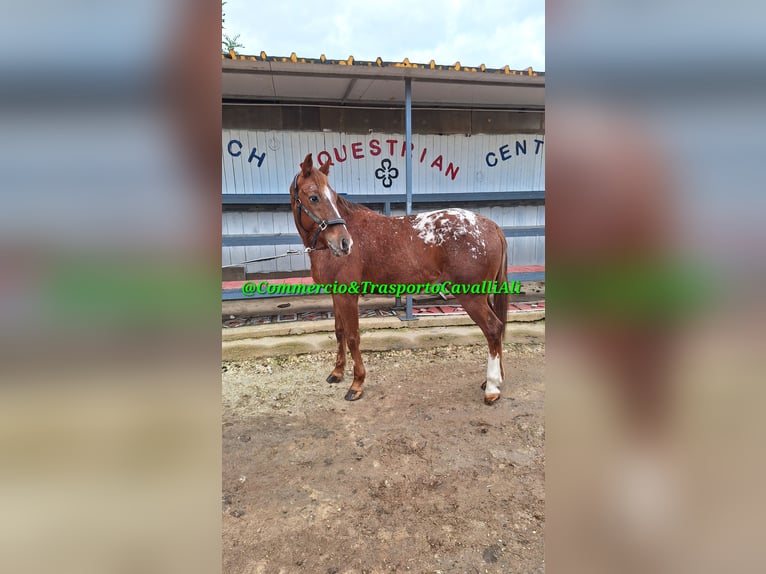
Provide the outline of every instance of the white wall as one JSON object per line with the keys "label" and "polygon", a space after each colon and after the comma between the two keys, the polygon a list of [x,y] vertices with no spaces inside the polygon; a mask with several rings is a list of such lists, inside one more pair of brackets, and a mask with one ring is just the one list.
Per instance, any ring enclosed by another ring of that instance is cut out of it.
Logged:
{"label": "white wall", "polygon": [[[222,130],[222,194],[288,194],[289,185],[306,153],[313,152],[315,164],[329,156],[333,161],[329,179],[337,192],[347,194],[352,201],[357,194],[405,194],[405,159],[402,153],[404,135],[373,133],[366,135],[336,133]],[[413,135],[413,194],[456,193],[463,199],[472,192],[489,192],[545,190],[544,135],[517,134],[513,135]],[[289,211],[272,211],[224,212],[223,235],[296,234]],[[544,225],[544,206],[516,206],[512,207],[486,207],[475,210],[505,227]],[[509,238],[509,263],[515,265],[544,264],[544,237],[525,238]],[[250,259],[275,255],[300,246],[278,245],[263,247],[223,247],[223,265],[235,264]],[[271,261],[247,265],[247,272],[299,271],[309,269],[308,258],[302,254]]]}
{"label": "white wall", "polygon": [[[223,193],[287,193],[289,185],[306,153],[313,152],[315,163],[321,158],[331,157],[334,163],[331,173],[331,181],[335,191],[351,194],[405,193],[403,145],[404,135],[372,133],[366,136],[340,133],[222,130]],[[461,135],[413,135],[413,193],[464,193],[471,192],[544,190],[544,136],[524,134],[510,135],[479,135],[468,137]],[[383,160],[390,160],[392,168],[398,169],[398,177],[392,178],[390,187],[385,186],[383,180],[376,177],[376,170],[381,169]]]}

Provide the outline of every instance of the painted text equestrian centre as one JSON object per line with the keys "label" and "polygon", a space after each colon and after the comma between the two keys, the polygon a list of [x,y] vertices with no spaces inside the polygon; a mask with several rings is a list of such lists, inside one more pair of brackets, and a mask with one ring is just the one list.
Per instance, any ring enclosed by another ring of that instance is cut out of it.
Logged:
{"label": "painted text equestrian centre", "polygon": [[396,296],[422,294],[437,294],[441,293],[454,295],[467,293],[476,294],[520,293],[520,285],[518,281],[503,282],[491,281],[469,284],[447,281],[437,284],[409,284],[401,283],[381,284],[367,281],[344,283],[335,282],[326,284],[289,284],[285,283],[271,284],[267,281],[247,282],[242,286],[242,293],[247,296],[264,295],[298,295],[331,294],[356,294],[360,295],[377,294]]}

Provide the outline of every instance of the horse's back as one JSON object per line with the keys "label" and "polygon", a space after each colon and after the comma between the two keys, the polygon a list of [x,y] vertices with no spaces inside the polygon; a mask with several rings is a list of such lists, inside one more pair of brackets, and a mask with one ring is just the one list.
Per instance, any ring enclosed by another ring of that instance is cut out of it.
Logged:
{"label": "horse's back", "polygon": [[349,232],[353,240],[353,248],[349,257],[337,258],[326,252],[312,255],[312,271],[315,279],[323,282],[340,281],[369,281],[383,283],[401,282],[406,283],[429,283],[447,280],[465,282],[476,280],[493,279],[503,258],[505,238],[495,222],[477,213],[453,208],[406,216],[387,217],[368,210],[351,213],[346,218]]}

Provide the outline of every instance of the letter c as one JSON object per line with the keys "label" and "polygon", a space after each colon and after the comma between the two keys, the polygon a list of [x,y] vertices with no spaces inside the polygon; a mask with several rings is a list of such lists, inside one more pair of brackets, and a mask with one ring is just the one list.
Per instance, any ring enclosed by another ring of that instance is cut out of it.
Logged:
{"label": "letter c", "polygon": [[[485,158],[486,163],[489,167],[493,167],[497,165],[498,161],[497,156],[492,152],[488,152]],[[494,163],[490,163],[490,156],[494,159]]]}
{"label": "letter c", "polygon": [[[231,140],[230,140],[227,147],[229,152],[233,157],[237,157],[241,155],[241,150],[243,146],[243,144],[239,141],[235,139]],[[239,150],[235,153],[232,149],[232,144],[236,144],[239,146]]]}

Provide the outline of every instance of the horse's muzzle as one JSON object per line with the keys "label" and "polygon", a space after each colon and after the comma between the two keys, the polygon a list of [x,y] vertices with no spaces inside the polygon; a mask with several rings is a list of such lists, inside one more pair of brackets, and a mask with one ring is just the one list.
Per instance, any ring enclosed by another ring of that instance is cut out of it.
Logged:
{"label": "horse's muzzle", "polygon": [[340,257],[345,256],[350,254],[353,242],[349,237],[342,237],[339,242],[328,239],[327,243],[329,248],[336,257]]}

